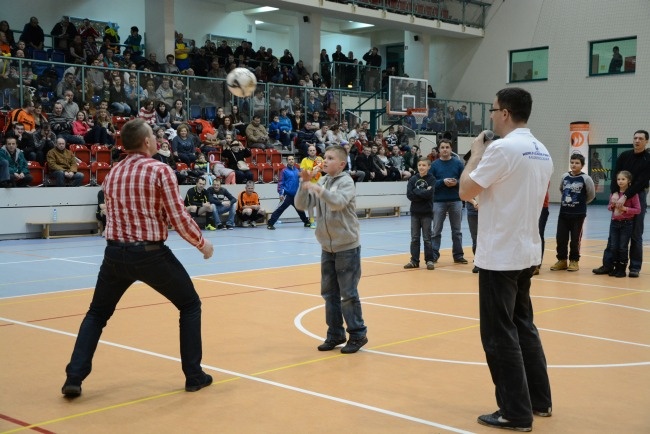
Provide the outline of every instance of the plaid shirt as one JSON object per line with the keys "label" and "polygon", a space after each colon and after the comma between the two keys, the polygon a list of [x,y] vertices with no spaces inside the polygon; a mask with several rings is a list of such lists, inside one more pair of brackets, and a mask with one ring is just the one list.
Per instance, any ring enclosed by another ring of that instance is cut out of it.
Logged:
{"label": "plaid shirt", "polygon": [[186,211],[183,201],[180,195],[175,174],[169,166],[141,153],[131,153],[125,159],[114,166],[104,181],[105,200],[107,208],[107,218],[106,239],[124,242],[153,241],[165,241],[168,235],[168,225],[171,224],[185,240],[199,249],[206,243],[198,226]]}

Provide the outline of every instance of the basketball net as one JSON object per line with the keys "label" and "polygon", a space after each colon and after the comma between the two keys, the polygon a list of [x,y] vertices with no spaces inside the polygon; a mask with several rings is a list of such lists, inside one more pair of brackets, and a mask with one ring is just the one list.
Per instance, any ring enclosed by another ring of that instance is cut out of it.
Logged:
{"label": "basketball net", "polygon": [[416,122],[419,128],[421,128],[422,123],[424,119],[427,115],[427,109],[425,108],[411,108],[407,110],[407,115],[412,115],[416,120]]}

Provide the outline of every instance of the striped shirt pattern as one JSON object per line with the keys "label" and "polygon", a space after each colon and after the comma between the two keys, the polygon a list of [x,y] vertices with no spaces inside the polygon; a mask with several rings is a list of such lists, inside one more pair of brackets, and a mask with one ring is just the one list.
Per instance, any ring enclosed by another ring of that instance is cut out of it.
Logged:
{"label": "striped shirt pattern", "polygon": [[113,167],[103,183],[107,210],[107,218],[106,239],[124,242],[153,241],[165,241],[168,235],[168,225],[171,224],[185,240],[199,249],[205,244],[201,231],[196,223],[187,212],[180,194],[175,174],[169,166],[142,153],[130,153],[127,157]]}

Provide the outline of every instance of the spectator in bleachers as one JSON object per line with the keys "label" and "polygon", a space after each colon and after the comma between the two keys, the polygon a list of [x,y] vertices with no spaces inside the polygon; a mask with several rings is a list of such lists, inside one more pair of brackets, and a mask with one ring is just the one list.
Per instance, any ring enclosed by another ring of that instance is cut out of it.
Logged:
{"label": "spectator in bleachers", "polygon": [[349,50],[348,56],[346,60],[347,65],[344,70],[344,75],[342,83],[343,87],[347,87],[349,88],[353,87],[357,87],[358,66],[359,64],[358,59],[355,58],[353,52]]}
{"label": "spectator in bleachers", "polygon": [[[237,203],[237,199],[226,189],[221,187],[222,181],[218,178],[216,178],[210,187],[207,189],[210,202],[212,203],[215,209],[213,218],[217,225],[217,229],[234,230],[235,224],[234,218],[235,219]],[[228,214],[227,220],[225,226],[221,222],[221,215],[227,212]]]}
{"label": "spectator in bleachers", "polygon": [[167,109],[167,105],[162,101],[158,101],[155,111],[155,116],[156,120],[155,121],[156,125],[162,127],[166,129],[171,129],[171,120],[169,112]]}
{"label": "spectator in bleachers", "polygon": [[10,46],[14,47],[13,48],[14,57],[16,57],[15,54],[17,50],[21,50],[24,54],[25,58],[29,58],[28,55],[27,47],[24,41],[19,41],[16,43],[14,45],[6,32],[5,35]]}
{"label": "spectator in bleachers", "polygon": [[470,120],[468,114],[466,105],[462,105],[455,113],[455,122],[458,129],[459,133],[469,133]]}
{"label": "spectator in bleachers", "polygon": [[392,154],[389,158],[392,167],[399,171],[400,179],[404,180],[408,180],[412,174],[406,167],[406,163],[402,155],[400,155],[400,150],[399,146],[395,145],[390,148],[392,150]]}
{"label": "spectator in bleachers", "polygon": [[157,97],[157,93],[155,85],[154,79],[147,79],[146,82],[143,92],[143,95],[144,99],[149,100],[155,100]]}
{"label": "spectator in bleachers", "polygon": [[[106,48],[104,52],[103,51],[104,56],[103,61],[103,66],[107,68],[119,68],[119,60],[115,55],[115,51],[111,48]],[[101,47],[104,48],[104,46]]]}
{"label": "spectator in bleachers", "polygon": [[269,143],[269,135],[265,127],[261,124],[261,120],[260,115],[254,114],[250,124],[246,127],[247,148],[257,148],[261,149],[272,148],[272,147]]}
{"label": "spectator in bleachers", "polygon": [[[225,106],[225,80],[209,80],[207,84],[207,92],[208,99],[214,102],[216,106]],[[210,70],[207,75],[208,77],[212,78],[225,79],[227,74],[225,70],[217,58],[213,58]]]}
{"label": "spectator in bleachers", "polygon": [[219,62],[224,64],[227,60],[229,55],[234,55],[232,48],[229,46],[227,41],[226,40],[222,40],[220,46],[216,48],[216,55],[219,61]]}
{"label": "spectator in bleachers", "polygon": [[194,140],[190,133],[189,125],[183,124],[178,127],[176,136],[172,141],[172,152],[176,158],[189,166],[196,161],[196,153]]}
{"label": "spectator in bleachers", "polygon": [[309,94],[309,98],[306,104],[306,108],[307,114],[313,116],[315,112],[321,112],[323,109],[322,103],[316,96],[316,92],[312,90]]}
{"label": "spectator in bleachers", "polygon": [[[187,177],[187,171],[178,171],[176,167],[176,160],[174,156],[170,150],[170,146],[168,142],[163,142],[157,153],[152,156],[153,158],[158,160],[170,166],[176,175],[177,181],[179,185],[185,184]],[[159,128],[158,130],[163,132],[164,135],[164,130]]]}
{"label": "spectator in bleachers", "polygon": [[139,111],[138,116],[144,119],[146,123],[153,127],[156,126],[156,113],[154,109],[154,100],[150,99],[144,100],[144,102]]}
{"label": "spectator in bleachers", "polygon": [[342,51],[341,45],[337,45],[335,51],[332,55],[332,61],[336,62],[333,69],[335,77],[335,82],[331,84],[333,87],[340,88],[345,85],[344,76],[345,67],[344,63],[347,63],[347,57]]}
{"label": "spectator in bleachers", "polygon": [[70,43],[68,54],[68,61],[71,63],[82,64],[86,64],[87,60],[87,54],[85,50],[85,47],[80,35],[75,35],[73,39]]}
{"label": "spectator in bleachers", "polygon": [[30,100],[26,99],[23,103],[22,108],[12,110],[9,114],[9,121],[12,125],[10,125],[7,129],[8,131],[11,130],[11,126],[15,129],[15,126],[19,124],[23,126],[23,130],[27,132],[30,135],[35,132],[34,103]]}
{"label": "spectator in bleachers", "polygon": [[128,82],[124,87],[126,95],[127,100],[127,104],[131,107],[132,112],[136,111],[138,106],[144,99],[144,91],[142,87],[137,84],[137,78],[134,74],[129,77]]}
{"label": "spectator in bleachers", "polygon": [[47,162],[49,170],[49,177],[54,179],[56,187],[64,187],[67,181],[71,181],[71,185],[75,187],[80,186],[84,175],[78,172],[77,160],[72,152],[66,148],[66,141],[63,137],[59,137],[56,141],[55,147],[47,153]]}
{"label": "spectator in bleachers", "polygon": [[321,118],[320,114],[322,113],[319,111],[314,111],[311,115],[311,128],[315,131],[321,128],[325,125],[325,120]]}
{"label": "spectator in bleachers", "polygon": [[458,129],[455,122],[455,113],[456,111],[453,105],[447,105],[447,110],[445,114],[445,120],[446,128],[444,129],[451,131],[455,131]]}
{"label": "spectator in bleachers", "polygon": [[112,146],[115,144],[115,140],[116,130],[111,120],[111,117],[106,108],[99,108],[96,113],[96,119],[93,128],[95,136],[92,143],[98,143],[103,145]]}
{"label": "spectator in bleachers", "polygon": [[72,134],[72,123],[73,119],[68,119],[63,112],[63,104],[59,101],[53,105],[52,113],[49,117],[49,120],[52,131],[59,137],[63,137],[67,143],[74,144],[83,144],[85,142]]}
{"label": "spectator in bleachers", "polygon": [[370,145],[366,143],[363,147],[361,153],[355,158],[356,166],[357,170],[365,173],[364,182],[368,182],[375,179],[375,170],[373,162],[373,158],[371,154],[371,149]]}
{"label": "spectator in bleachers", "polygon": [[84,141],[84,143],[98,143],[93,141],[91,136],[86,134],[90,133],[91,127],[87,121],[86,115],[84,111],[80,110],[77,114],[75,119],[72,123],[73,134],[78,137],[82,138]]}
{"label": "spectator in bleachers", "polygon": [[283,56],[279,59],[279,63],[282,65],[286,65],[290,67],[291,69],[295,65],[295,61],[293,56],[291,52],[287,49],[285,49],[284,52]]}
{"label": "spectator in bleachers", "polygon": [[232,124],[241,133],[245,133],[247,125],[245,119],[243,115],[239,110],[239,106],[235,104],[232,106],[231,113],[229,116],[231,118]]}
{"label": "spectator in bleachers", "polygon": [[386,154],[386,148],[381,143],[381,138],[377,137],[371,147],[371,153],[375,174],[374,181],[397,181],[400,179],[400,175],[397,169],[392,166],[389,159]]}
{"label": "spectator in bleachers", "polygon": [[57,84],[56,89],[56,97],[59,99],[65,99],[65,91],[71,91],[73,95],[77,91],[77,87],[74,73],[69,72],[65,74],[63,79]]}
{"label": "spectator in bleachers", "polygon": [[45,158],[48,152],[55,146],[56,140],[56,135],[52,131],[49,123],[46,122],[41,125],[41,127],[33,136],[33,141],[34,153],[33,157],[28,160],[40,162],[38,164],[45,165]]}
{"label": "spectator in bleachers", "polygon": [[12,48],[16,46],[16,43],[13,32],[10,28],[9,24],[6,20],[2,20],[1,22],[0,20],[0,32],[6,33],[5,34],[7,41]]}
{"label": "spectator in bleachers", "polygon": [[215,117],[212,122],[214,127],[217,129],[223,125],[224,120],[226,116],[224,108],[220,106],[217,109]]}
{"label": "spectator in bleachers", "polygon": [[162,72],[168,74],[177,74],[181,73],[175,61],[175,56],[169,53],[166,57],[166,63],[160,65],[160,72]]}
{"label": "spectator in bleachers", "polygon": [[421,155],[419,146],[413,145],[409,151],[405,152],[403,156],[405,165],[405,169],[409,171],[412,175],[418,172],[417,166],[417,162],[418,162]]}
{"label": "spectator in bleachers", "polygon": [[305,76],[309,76],[309,71],[305,68],[304,63],[302,60],[298,60],[298,61],[295,66],[292,70],[296,78],[304,78]]}
{"label": "spectator in bleachers", "polygon": [[102,96],[103,92],[105,78],[104,71],[97,68],[100,66],[100,62],[97,58],[91,61],[91,67],[85,70],[86,77],[86,81],[89,82],[93,89],[93,94],[96,96]]}
{"label": "spectator in bleachers", "polygon": [[44,33],[41,27],[40,27],[38,19],[33,16],[30,19],[29,23],[25,24],[20,39],[25,42],[29,50],[33,50],[35,49],[40,50],[44,49]]}
{"label": "spectator in bleachers", "polygon": [[326,147],[330,145],[328,141],[327,133],[329,129],[329,125],[323,124],[319,130],[315,131],[315,145],[318,150],[320,155],[324,154]]}
{"label": "spectator in bleachers", "polygon": [[86,54],[86,59],[98,59],[100,54],[101,54],[96,42],[95,36],[90,35],[84,40],[82,36],[82,40],[84,41],[84,50]]}
{"label": "spectator in bleachers", "polygon": [[347,156],[346,165],[344,168],[344,172],[348,173],[352,177],[355,182],[363,182],[365,178],[365,173],[357,168],[356,163],[356,158],[357,154],[351,154],[352,147],[350,143],[345,143],[343,146],[346,152]]}
{"label": "spectator in bleachers", "polygon": [[366,66],[369,67],[365,72],[365,86],[364,90],[374,92],[379,90],[381,85],[380,81],[379,70],[382,64],[382,57],[378,53],[378,49],[374,47],[362,57],[365,62],[366,60]]}
{"label": "spectator in bleachers", "polygon": [[33,179],[28,168],[27,161],[22,150],[17,149],[17,142],[15,137],[7,137],[4,147],[0,148],[0,159],[7,161],[9,176],[8,180],[3,181],[3,187],[10,187],[15,186],[18,187],[24,187],[29,185]]}
{"label": "spectator in bleachers", "polygon": [[177,33],[175,40],[175,50],[174,50],[176,66],[177,66],[179,71],[183,71],[190,67],[189,57],[190,49],[184,42],[184,35],[181,33]]}
{"label": "spectator in bleachers", "polygon": [[12,54],[12,47],[8,41],[7,36],[6,38],[6,33],[0,31],[0,54],[1,52],[3,56],[11,56]]}
{"label": "spectator in bleachers", "polygon": [[[327,83],[331,83],[331,64],[329,56],[326,49],[322,49],[320,55],[320,72],[321,70],[320,76],[322,77],[322,81],[324,81]],[[314,87],[320,87],[320,80],[317,80],[317,73],[315,72],[312,76],[312,80],[314,83]]]}
{"label": "spectator in bleachers", "polygon": [[66,53],[68,52],[74,36],[78,34],[76,27],[71,23],[68,16],[63,16],[61,20],[53,27],[50,33],[53,38],[53,48],[60,50]]}
{"label": "spectator in bleachers", "polygon": [[156,53],[149,53],[148,57],[139,62],[139,69],[144,70],[142,71],[160,72],[160,65],[157,61],[157,57]]}
{"label": "spectator in bleachers", "polygon": [[31,152],[34,145],[33,134],[26,133],[24,124],[18,122],[13,125],[13,129],[9,130],[6,134],[6,138],[12,137],[16,139],[17,147],[28,154],[25,155],[30,156],[27,152]]}
{"label": "spectator in bleachers", "polygon": [[[314,87],[314,82],[313,82],[309,73],[306,73],[303,77],[302,81],[304,86],[308,88]],[[315,74],[319,75],[316,73],[315,73]]]}
{"label": "spectator in bleachers", "polygon": [[77,30],[79,35],[81,35],[83,42],[87,41],[89,37],[93,37],[93,41],[101,36],[97,30],[92,26],[89,19],[85,18],[80,25]]}
{"label": "spectator in bleachers", "polygon": [[120,38],[116,28],[115,28],[108,25],[104,27],[104,34],[103,39],[109,42],[112,49],[115,54],[119,54],[120,50],[119,46]]}
{"label": "spectator in bleachers", "polygon": [[245,162],[245,158],[250,157],[251,153],[250,149],[243,147],[240,142],[235,140],[231,144],[230,149],[224,149],[222,156],[227,159],[227,167],[230,169],[235,171],[236,184],[243,184],[253,180],[253,175],[250,169],[246,169],[247,165]]}
{"label": "spectator in bleachers", "polygon": [[182,124],[188,122],[188,116],[187,112],[183,106],[183,102],[180,98],[174,101],[174,107],[170,111],[170,122],[172,128],[176,129]]}
{"label": "spectator in bleachers", "polygon": [[170,79],[167,77],[163,77],[162,81],[160,85],[156,91],[156,98],[161,101],[168,105],[168,107],[172,107],[175,99],[174,96],[174,90],[171,86]]}
{"label": "spectator in bleachers", "polygon": [[132,54],[131,55],[133,61],[138,62],[142,59],[142,52],[141,47],[142,41],[142,37],[139,33],[139,30],[137,26],[132,26],[130,29],[130,34],[124,42],[127,47],[131,49]]}
{"label": "spectator in bleachers", "polygon": [[327,132],[327,142],[330,145],[338,145],[343,146],[349,142],[344,138],[339,124],[333,124]]}
{"label": "spectator in bleachers", "polygon": [[127,101],[127,96],[125,88],[122,84],[122,78],[119,74],[113,77],[112,85],[109,88],[109,101],[112,113],[115,114],[120,114],[124,116],[129,116],[131,112],[131,109]]}
{"label": "spectator in bleachers", "polygon": [[217,138],[220,145],[223,146],[226,144],[226,136],[229,135],[233,138],[236,138],[240,133],[232,124],[232,120],[229,116],[225,116],[223,120],[223,124],[218,127],[217,134]]}

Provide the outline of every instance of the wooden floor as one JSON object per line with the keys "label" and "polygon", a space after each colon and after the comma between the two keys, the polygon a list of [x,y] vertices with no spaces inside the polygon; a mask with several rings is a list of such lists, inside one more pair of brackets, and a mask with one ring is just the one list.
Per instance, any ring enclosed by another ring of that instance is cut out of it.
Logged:
{"label": "wooden floor", "polygon": [[[186,264],[203,301],[203,368],[214,376],[214,385],[196,393],[184,393],[178,350],[178,313],[166,300],[143,284],[135,284],[125,295],[104,333],[81,397],[69,402],[59,394],[77,330],[89,303],[103,243],[100,238],[0,242],[0,432],[83,433],[335,433],[398,433],[495,432],[476,423],[476,416],[496,410],[494,392],[480,342],[478,324],[477,275],[471,273],[472,265],[455,265],[446,247],[435,271],[402,269],[408,258],[408,217],[362,221],[363,258],[360,290],[370,343],[356,355],[316,351],[325,331],[317,247],[312,232],[296,224],[281,224],[275,232],[260,228],[208,234],[221,249],[206,265],[198,253],[173,235],[169,243]],[[548,236],[543,272],[533,280],[533,302],[549,364],[554,412],[551,418],[535,418],[534,431],[552,433],[649,433],[650,421],[650,275],[647,261],[639,279],[594,276],[590,269],[598,266],[604,245],[602,224],[606,216],[591,216],[582,245],[581,270],[576,273],[548,271],[554,258],[554,236]],[[552,216],[547,233],[554,233],[555,221]],[[443,246],[450,245],[447,226]]]}

